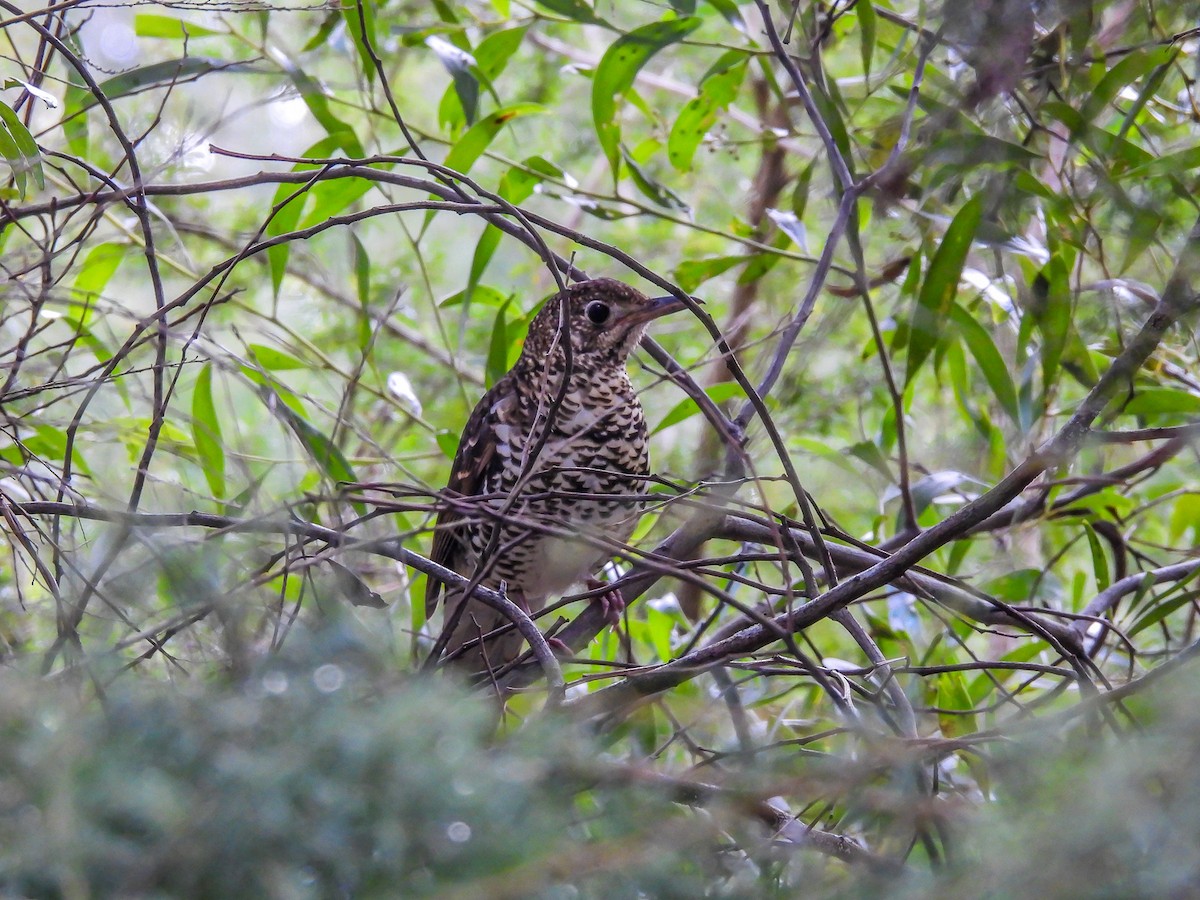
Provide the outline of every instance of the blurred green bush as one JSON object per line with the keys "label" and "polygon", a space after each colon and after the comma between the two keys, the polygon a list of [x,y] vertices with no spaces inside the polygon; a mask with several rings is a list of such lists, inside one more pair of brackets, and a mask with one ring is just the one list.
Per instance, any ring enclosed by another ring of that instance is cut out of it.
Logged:
{"label": "blurred green bush", "polygon": [[[952,802],[939,801],[939,838],[953,854],[941,868],[916,863],[888,875],[777,841],[737,804],[699,810],[680,805],[651,782],[610,777],[637,765],[607,756],[600,742],[555,716],[507,726],[495,736],[495,709],[443,679],[398,678],[339,622],[321,632],[297,634],[287,650],[241,681],[161,685],[122,679],[93,701],[100,672],[74,685],[48,683],[8,673],[0,691],[0,893],[24,897],[629,897],[1184,897],[1200,883],[1200,714],[1194,702],[1194,679],[1181,677],[1109,714],[1127,725],[1125,739],[1112,739],[1112,727],[1045,728],[989,754],[992,793],[985,815],[958,813]],[[781,770],[765,765],[759,774],[763,798]],[[738,775],[740,788],[753,783],[748,766]],[[808,777],[830,774],[817,759]]]}

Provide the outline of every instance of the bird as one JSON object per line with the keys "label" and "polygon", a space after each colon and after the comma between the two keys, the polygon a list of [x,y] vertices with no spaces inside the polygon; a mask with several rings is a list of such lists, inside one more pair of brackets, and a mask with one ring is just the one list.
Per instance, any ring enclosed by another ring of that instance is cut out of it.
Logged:
{"label": "bird", "polygon": [[[627,361],[649,322],[686,307],[675,297],[649,298],[631,286],[610,278],[597,278],[569,285],[549,299],[531,320],[519,358],[478,402],[464,427],[435,524],[430,559],[486,588],[506,590],[508,598],[532,614],[577,583],[601,584],[593,577],[612,557],[612,543],[625,543],[638,523],[649,472],[648,433],[643,410],[627,372]],[[443,594],[445,599],[441,638],[443,662],[478,682],[498,672],[519,656],[523,640],[513,627],[484,641],[487,634],[509,623],[507,617],[467,594],[430,576],[425,593],[426,619],[431,619]],[[619,593],[598,598],[612,622],[624,606]]]}

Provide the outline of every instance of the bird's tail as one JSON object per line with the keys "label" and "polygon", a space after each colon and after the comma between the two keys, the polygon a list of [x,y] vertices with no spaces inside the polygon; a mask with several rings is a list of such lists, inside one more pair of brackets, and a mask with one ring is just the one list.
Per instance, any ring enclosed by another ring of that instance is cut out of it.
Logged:
{"label": "bird's tail", "polygon": [[[470,599],[463,608],[464,598],[461,592],[450,591],[445,598],[445,626],[451,629],[442,655],[443,665],[474,681],[487,681],[497,676],[527,649],[526,641],[504,615],[476,599]],[[497,634],[491,634],[500,629],[505,629]]]}

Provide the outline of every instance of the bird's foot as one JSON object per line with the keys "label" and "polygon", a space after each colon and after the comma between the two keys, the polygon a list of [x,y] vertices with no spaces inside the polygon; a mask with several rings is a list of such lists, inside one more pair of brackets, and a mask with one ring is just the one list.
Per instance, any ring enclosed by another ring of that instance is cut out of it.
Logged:
{"label": "bird's foot", "polygon": [[590,578],[587,583],[588,590],[595,590],[601,588],[608,588],[605,592],[594,597],[592,602],[598,605],[606,622],[615,627],[621,623],[622,614],[626,607],[626,603],[620,590],[596,578]]}
{"label": "bird's foot", "polygon": [[573,656],[574,652],[565,642],[556,637],[548,637],[546,640],[549,647],[555,656],[561,658],[565,658]]}

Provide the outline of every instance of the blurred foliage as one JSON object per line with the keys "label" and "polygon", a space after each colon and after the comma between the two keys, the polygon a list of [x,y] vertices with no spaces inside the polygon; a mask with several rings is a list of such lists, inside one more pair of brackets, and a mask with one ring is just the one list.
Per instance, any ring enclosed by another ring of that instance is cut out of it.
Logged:
{"label": "blurred foliage", "polygon": [[[633,786],[592,787],[598,777],[587,775],[597,749],[553,720],[523,730],[499,747],[487,746],[495,714],[442,679],[387,679],[365,645],[345,628],[329,624],[314,635],[303,634],[245,682],[171,687],[119,683],[99,708],[81,706],[76,692],[8,676],[2,693],[0,889],[8,896],[234,897],[532,896],[701,896],[710,877],[723,885],[720,896],[751,896],[736,874],[752,864],[723,847],[719,825],[708,817],[683,821],[664,796]],[[669,837],[649,854],[642,849],[651,832]]]}
{"label": "blurred foliage", "polygon": [[[1197,639],[1200,393],[1194,316],[1166,329],[1110,394],[1082,444],[1050,462],[1040,452],[1131,350],[1179,264],[1189,276],[1200,167],[1197,2],[756,3],[460,2],[281,3],[77,2],[34,9],[2,0],[0,27],[0,648],[5,666],[0,886],[28,896],[256,894],[285,897],[502,891],[541,896],[980,895],[1158,896],[1185,893],[1195,870],[1189,678],[1159,697],[1154,672],[1190,659]],[[619,566],[656,575],[618,630],[586,635],[567,664],[567,710],[551,715],[540,683],[512,698],[498,742],[494,711],[416,674],[430,649],[423,576],[370,542],[393,537],[419,555],[465,418],[484,389],[514,361],[530,314],[556,285],[532,235],[588,273],[695,293],[737,356],[738,380],[699,317],[662,322],[653,334],[695,386],[747,427],[744,446],[711,427],[646,352],[631,367],[653,430],[654,499]],[[953,529],[936,548],[839,612],[721,656],[721,639],[743,639],[769,617],[811,613],[829,574],[806,518],[809,502],[841,584],[995,492],[1008,475],[1049,465],[994,516]],[[666,578],[639,559],[690,528],[704,530],[687,577]],[[717,784],[728,801],[689,812],[673,778]],[[827,842],[786,833],[788,816]]]}
{"label": "blurred foliage", "polygon": [[[396,677],[372,650],[372,637],[343,618],[297,634],[286,650],[239,682],[158,686],[121,680],[100,705],[81,701],[79,686],[51,686],[10,672],[0,692],[0,889],[9,897],[257,896],[275,898],[420,896],[557,897],[823,897],[1186,896],[1200,874],[1200,770],[1194,752],[1200,741],[1194,673],[1170,675],[1152,700],[1135,699],[1130,708],[1091,706],[1080,731],[1065,739],[1036,724],[1019,731],[996,752],[987,791],[995,800],[982,812],[960,803],[935,813],[955,835],[946,867],[917,873],[859,865],[848,870],[813,849],[772,840],[770,830],[740,817],[752,784],[765,797],[773,784],[839,783],[870,805],[869,771],[904,763],[882,746],[852,765],[834,767],[811,757],[792,761],[791,772],[736,776],[728,796],[691,810],[666,786],[645,780],[562,719],[550,717],[493,740],[495,709],[443,679]],[[1099,717],[1134,721],[1140,725],[1124,738],[1113,738]],[[909,794],[909,813],[923,802]]]}

